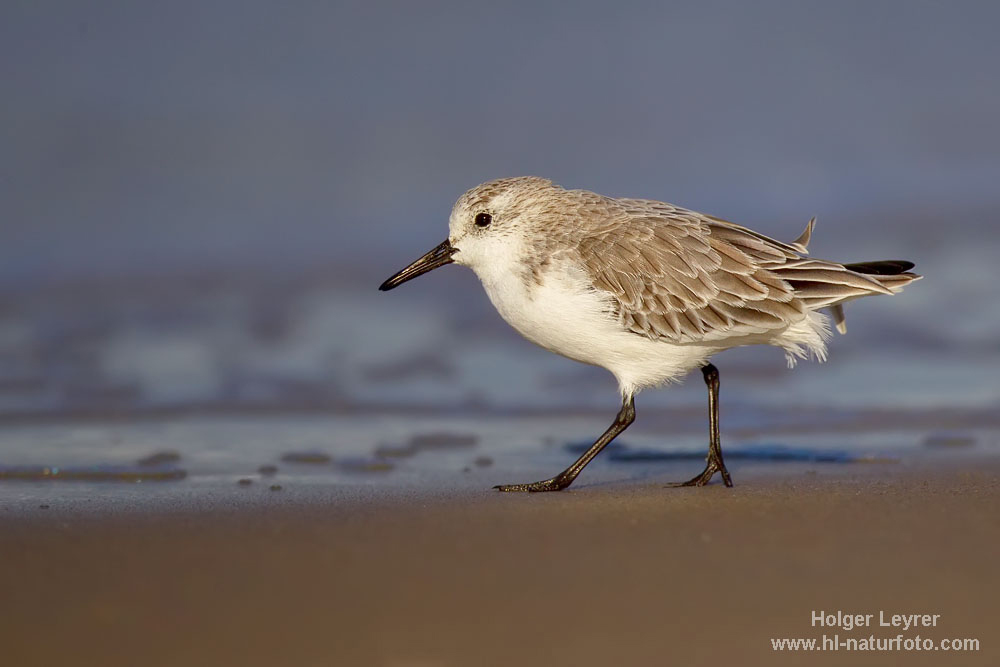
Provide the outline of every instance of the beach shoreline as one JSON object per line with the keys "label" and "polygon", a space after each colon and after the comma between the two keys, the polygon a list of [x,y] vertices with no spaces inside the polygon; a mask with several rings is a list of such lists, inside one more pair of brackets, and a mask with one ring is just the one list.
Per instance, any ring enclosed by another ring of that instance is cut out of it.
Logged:
{"label": "beach shoreline", "polygon": [[[3,642],[7,665],[337,664],[448,665],[535,663],[578,665],[730,662],[736,664],[942,664],[936,652],[774,652],[769,639],[840,635],[842,639],[874,636],[979,639],[979,651],[951,654],[952,664],[988,664],[996,660],[997,570],[1000,462],[965,458],[952,464],[890,466],[782,467],[780,473],[743,474],[736,488],[665,489],[662,480],[596,482],[558,494],[500,495],[487,489],[384,493],[362,489],[248,506],[211,502],[181,510],[114,513],[55,511],[1,517],[3,540]],[[825,628],[811,624],[814,611],[850,614],[939,614],[934,628]]]}

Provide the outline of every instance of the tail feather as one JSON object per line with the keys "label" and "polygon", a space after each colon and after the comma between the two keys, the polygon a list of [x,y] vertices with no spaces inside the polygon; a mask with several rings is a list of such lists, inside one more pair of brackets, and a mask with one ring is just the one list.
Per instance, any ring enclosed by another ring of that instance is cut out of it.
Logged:
{"label": "tail feather", "polygon": [[730,244],[753,259],[759,266],[785,282],[792,288],[795,296],[808,311],[828,310],[839,332],[846,333],[843,304],[854,299],[877,294],[893,294],[922,276],[909,272],[915,264],[904,260],[886,260],[844,264],[808,257],[808,247],[815,225],[815,218],[810,220],[802,234],[792,243],[782,243],[741,226],[716,218],[710,218],[711,233],[713,237]]}
{"label": "tail feather", "polygon": [[[904,260],[886,260],[841,264],[802,257],[796,260],[790,258],[782,265],[772,269],[793,288],[797,297],[801,299],[809,310],[828,309],[839,333],[847,333],[843,304],[854,299],[875,294],[891,294],[899,292],[909,283],[921,279],[920,275],[910,272],[914,267],[914,263]],[[801,255],[805,255],[815,223],[813,218],[802,235],[791,244]]]}
{"label": "tail feather", "polygon": [[909,271],[915,267],[913,262],[902,260],[883,260],[878,261],[844,264],[847,269],[873,278],[894,293],[899,292],[906,285],[923,277]]}
{"label": "tail feather", "polygon": [[837,331],[842,335],[846,334],[847,328],[843,306],[840,304],[829,307],[829,312],[833,318]]}
{"label": "tail feather", "polygon": [[[849,271],[875,281],[888,293],[898,293],[908,284],[923,277],[909,271],[915,266],[912,262],[901,260],[885,260],[879,261],[844,264],[843,267]],[[877,292],[873,291],[848,295],[842,294],[836,299],[837,289],[824,288],[818,285],[810,289],[804,290],[804,299],[809,307],[816,308],[826,307],[833,318],[838,333],[845,334],[847,330],[843,307],[845,302]]]}
{"label": "tail feather", "polygon": [[881,275],[877,278],[883,286],[889,289],[894,293],[900,292],[904,286],[916,280],[918,280],[923,276],[908,272],[894,275]]}
{"label": "tail feather", "polygon": [[847,269],[861,274],[885,276],[902,274],[909,271],[916,266],[913,262],[902,260],[883,260],[879,261],[852,263],[842,265]]}

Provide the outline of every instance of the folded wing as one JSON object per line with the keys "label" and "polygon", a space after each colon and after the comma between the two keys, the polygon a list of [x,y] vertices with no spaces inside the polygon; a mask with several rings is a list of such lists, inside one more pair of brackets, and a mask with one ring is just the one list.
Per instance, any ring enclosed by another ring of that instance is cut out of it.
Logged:
{"label": "folded wing", "polygon": [[[861,272],[837,263],[806,257],[814,220],[810,222],[802,236],[791,244],[777,241],[738,225],[659,202],[619,199],[621,219],[588,232],[580,243],[580,261],[586,265],[594,287],[613,295],[616,315],[625,329],[641,335],[683,343],[758,334],[782,329],[804,318],[808,311],[830,308],[840,329],[843,322],[842,303],[865,295],[896,292],[899,276],[865,275],[874,265],[889,270],[884,264],[855,265]],[[917,277],[910,273],[904,283]]]}

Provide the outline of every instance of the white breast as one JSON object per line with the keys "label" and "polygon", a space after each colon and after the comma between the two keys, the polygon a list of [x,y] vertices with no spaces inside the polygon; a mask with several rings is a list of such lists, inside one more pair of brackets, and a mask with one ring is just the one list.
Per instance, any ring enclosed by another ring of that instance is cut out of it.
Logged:
{"label": "white breast", "polygon": [[632,393],[643,387],[658,385],[684,374],[703,363],[712,350],[698,345],[676,345],[662,341],[655,341],[626,331],[613,315],[611,297],[592,288],[580,269],[567,262],[553,262],[537,283],[533,280],[525,281],[518,273],[478,267],[477,272],[491,301],[504,320],[527,339],[551,351],[578,361],[606,368],[617,377],[623,393]]}

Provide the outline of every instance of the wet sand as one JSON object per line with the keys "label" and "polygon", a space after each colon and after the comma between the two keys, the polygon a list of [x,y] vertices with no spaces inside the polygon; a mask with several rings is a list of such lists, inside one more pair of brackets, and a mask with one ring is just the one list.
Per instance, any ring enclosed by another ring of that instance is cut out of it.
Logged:
{"label": "wet sand", "polygon": [[[661,481],[581,483],[567,494],[504,495],[483,491],[386,496],[382,491],[325,492],[254,507],[232,507],[205,499],[205,507],[120,514],[47,510],[0,518],[3,665],[457,665],[862,664],[997,664],[1000,654],[997,554],[1000,550],[1000,463],[965,460],[948,468],[850,465],[834,470],[780,467],[780,474],[744,474],[736,488],[664,489]],[[979,638],[979,653],[891,652],[774,653],[771,637],[821,637],[824,632],[844,638],[879,637]],[[875,614],[873,627],[852,630],[812,627],[811,611]],[[907,630],[877,627],[880,614],[941,614],[937,626]]]}

